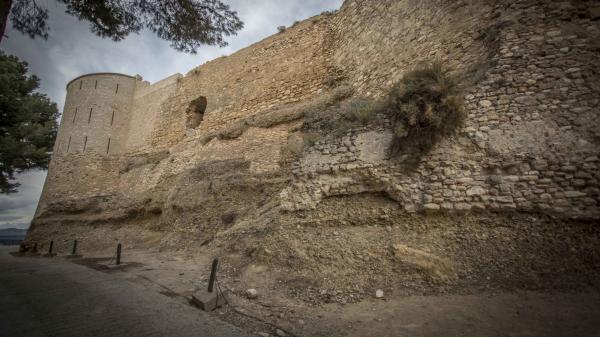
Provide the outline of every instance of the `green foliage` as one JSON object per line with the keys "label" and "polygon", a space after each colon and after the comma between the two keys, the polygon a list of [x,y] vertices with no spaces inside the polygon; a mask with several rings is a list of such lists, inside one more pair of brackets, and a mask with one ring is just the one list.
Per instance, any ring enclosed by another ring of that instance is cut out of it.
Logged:
{"label": "green foliage", "polygon": [[[243,26],[235,11],[230,10],[229,6],[218,0],[166,0],[120,1],[73,0],[57,0],[67,5],[66,13],[75,16],[80,20],[89,22],[91,31],[101,37],[107,37],[117,41],[124,39],[131,33],[138,33],[145,28],[150,30],[163,39],[171,42],[173,48],[179,51],[195,53],[200,45],[210,45],[227,46],[224,36],[235,35]],[[37,36],[46,38],[48,34],[48,28],[46,24],[48,13],[47,9],[30,0],[13,0],[10,18],[15,29],[33,38]]]}
{"label": "green foliage", "polygon": [[413,160],[419,161],[422,155],[426,154],[439,140],[454,133],[462,124],[464,120],[463,100],[458,80],[438,63],[434,63],[407,73],[400,82],[393,86],[388,96],[387,109],[392,121],[394,137],[390,150],[391,156],[397,156],[401,154],[410,154]]}
{"label": "green foliage", "polygon": [[[37,36],[47,39],[49,27],[45,24],[48,18],[48,10],[40,6],[36,1],[17,0],[12,2],[12,8],[7,8],[7,13],[10,9],[10,15],[13,26],[16,30],[33,38]],[[2,18],[4,21],[6,18]]]}
{"label": "green foliage", "polygon": [[27,77],[27,64],[14,56],[7,55],[0,51],[0,193],[15,192],[18,185],[12,181],[14,177],[14,173],[33,168],[47,168],[50,157],[50,152],[56,136],[58,111],[56,105],[49,100],[45,95],[33,92],[39,87],[39,79],[34,76]]}

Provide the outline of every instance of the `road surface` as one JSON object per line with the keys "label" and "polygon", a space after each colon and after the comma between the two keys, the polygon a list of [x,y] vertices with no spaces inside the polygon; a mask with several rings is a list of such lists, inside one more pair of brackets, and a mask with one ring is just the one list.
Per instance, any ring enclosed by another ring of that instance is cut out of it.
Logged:
{"label": "road surface", "polygon": [[232,325],[222,322],[191,306],[120,278],[57,258],[15,258],[0,255],[0,337],[35,337],[39,336],[54,337],[70,336],[109,337],[123,336],[127,337],[180,336],[215,336],[232,337],[248,335]]}

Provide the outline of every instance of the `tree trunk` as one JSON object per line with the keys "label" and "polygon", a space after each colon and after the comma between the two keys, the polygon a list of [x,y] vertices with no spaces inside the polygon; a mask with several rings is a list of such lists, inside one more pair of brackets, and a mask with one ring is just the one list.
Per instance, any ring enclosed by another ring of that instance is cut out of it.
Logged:
{"label": "tree trunk", "polygon": [[0,44],[4,36],[7,23],[9,15],[13,0],[0,0]]}

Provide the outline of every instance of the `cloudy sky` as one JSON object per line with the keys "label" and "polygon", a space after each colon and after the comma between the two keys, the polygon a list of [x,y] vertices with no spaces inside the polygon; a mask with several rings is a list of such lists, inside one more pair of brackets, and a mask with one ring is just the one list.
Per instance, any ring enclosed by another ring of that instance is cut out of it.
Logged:
{"label": "cloudy sky", "polygon": [[[62,108],[66,94],[65,87],[69,80],[82,74],[97,72],[118,72],[132,75],[139,74],[149,81],[154,82],[178,72],[184,74],[196,66],[215,58],[232,53],[277,32],[277,26],[290,26],[295,21],[302,20],[327,10],[334,10],[340,7],[343,0],[223,0],[237,11],[245,26],[239,34],[228,39],[229,46],[223,48],[211,47],[201,48],[196,55],[180,53],[170,48],[168,42],[159,39],[150,32],[146,31],[117,43],[110,40],[98,38],[90,32],[87,24],[65,14],[63,6],[51,0],[43,0],[38,3],[47,3],[49,11],[50,38],[45,41],[40,39],[32,40],[7,27],[6,37],[2,40],[0,47],[4,52],[15,55],[28,62],[30,72],[41,78],[40,91],[47,94]],[[30,171],[19,176],[20,187],[19,193],[8,195],[0,195],[0,229],[13,227],[27,228],[35,211],[45,176],[45,171]]]}

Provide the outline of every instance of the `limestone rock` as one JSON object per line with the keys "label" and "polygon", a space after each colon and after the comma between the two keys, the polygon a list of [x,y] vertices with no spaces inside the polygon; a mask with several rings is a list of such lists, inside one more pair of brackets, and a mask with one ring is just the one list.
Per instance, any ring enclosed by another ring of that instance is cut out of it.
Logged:
{"label": "limestone rock", "polygon": [[252,289],[247,289],[245,293],[247,298],[252,299],[256,299],[258,297],[258,293],[256,289],[250,288]]}

